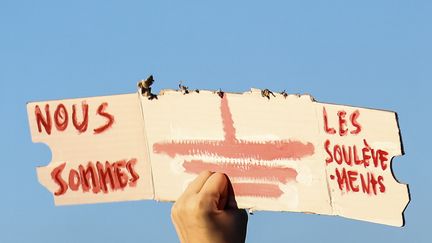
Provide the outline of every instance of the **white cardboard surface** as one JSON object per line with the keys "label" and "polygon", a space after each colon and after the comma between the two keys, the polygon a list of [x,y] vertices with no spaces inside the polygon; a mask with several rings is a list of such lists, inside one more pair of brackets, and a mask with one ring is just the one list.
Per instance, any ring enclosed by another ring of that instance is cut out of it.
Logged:
{"label": "white cardboard surface", "polygon": [[[262,97],[259,89],[241,94],[225,93],[223,99],[209,90],[185,95],[176,91],[166,91],[155,100],[150,100],[137,94],[132,94],[28,103],[27,108],[31,133],[33,141],[46,143],[52,150],[53,158],[49,165],[37,168],[39,181],[53,194],[56,205],[151,199],[166,201],[175,201],[198,172],[204,169],[223,172],[230,177],[239,207],[263,210],[305,212],[332,215],[397,226],[403,226],[403,211],[409,201],[407,186],[396,181],[391,173],[391,158],[402,154],[397,120],[394,112],[314,102],[310,96],[278,95],[269,99]],[[83,102],[88,105],[88,125],[86,131],[80,133],[76,127],[83,129]],[[51,130],[49,135],[46,128],[48,121],[51,116]],[[88,169],[92,162],[95,167],[98,160],[100,169]],[[49,105],[49,116],[44,108]],[[108,160],[109,168],[102,166]],[[40,110],[38,117],[36,105]]]}

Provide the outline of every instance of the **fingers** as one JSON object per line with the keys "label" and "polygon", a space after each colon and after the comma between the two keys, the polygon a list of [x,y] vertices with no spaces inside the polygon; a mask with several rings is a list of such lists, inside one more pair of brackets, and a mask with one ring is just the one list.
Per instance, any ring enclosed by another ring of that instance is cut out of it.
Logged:
{"label": "fingers", "polygon": [[228,180],[225,174],[219,173],[213,173],[207,180],[201,189],[200,194],[202,194],[206,197],[207,197],[211,200],[215,200],[218,209],[221,210],[225,208],[226,203],[228,199]]}
{"label": "fingers", "polygon": [[184,193],[190,194],[194,194],[199,193],[201,189],[205,183],[208,179],[213,173],[209,171],[202,171],[189,185],[186,189]]}
{"label": "fingers", "polygon": [[228,187],[227,185],[228,197],[227,202],[225,208],[228,209],[238,209],[237,202],[235,197],[234,190],[230,181],[228,181]]}
{"label": "fingers", "polygon": [[219,210],[226,208],[227,201],[229,200],[228,187],[229,181],[225,174],[219,173],[215,173],[207,171],[204,171],[199,174],[195,180],[191,182],[184,192],[187,195],[192,194],[196,194],[201,193],[206,200],[213,201],[216,205]]}

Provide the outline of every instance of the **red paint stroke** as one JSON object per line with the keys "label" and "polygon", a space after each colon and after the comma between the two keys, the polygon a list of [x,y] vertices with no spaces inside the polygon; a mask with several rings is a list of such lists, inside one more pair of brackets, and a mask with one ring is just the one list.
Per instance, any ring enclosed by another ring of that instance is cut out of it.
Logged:
{"label": "red paint stroke", "polygon": [[269,141],[261,142],[240,140],[232,143],[226,141],[206,140],[208,141],[190,140],[186,140],[182,141],[174,141],[167,143],[155,143],[152,150],[156,153],[162,153],[166,154],[172,158],[176,156],[213,156],[237,159],[248,158],[258,160],[294,159],[297,160],[310,155],[314,154],[314,146],[310,143],[304,144],[298,141],[285,140]]}
{"label": "red paint stroke", "polygon": [[155,153],[161,153],[166,154],[172,158],[179,155],[199,156],[201,155],[243,159],[248,158],[258,160],[295,159],[299,159],[314,154],[314,148],[313,144],[309,142],[305,144],[299,141],[289,140],[276,140],[259,142],[255,141],[238,140],[235,135],[235,130],[226,95],[222,98],[221,109],[225,139],[223,140],[187,140],[156,143],[152,146]]}
{"label": "red paint stroke", "polygon": [[291,168],[285,167],[263,165],[249,164],[242,163],[241,164],[222,162],[215,163],[205,162],[201,160],[192,160],[190,161],[184,161],[183,166],[187,173],[193,173],[198,174],[202,171],[207,170],[215,172],[221,172],[226,174],[230,177],[243,178],[259,179],[263,179],[271,181],[278,181],[282,183],[286,183],[291,181],[295,181],[297,175],[297,171]]}
{"label": "red paint stroke", "polygon": [[113,124],[115,120],[113,115],[110,114],[105,111],[108,106],[108,104],[106,101],[99,106],[97,110],[97,114],[106,118],[107,120],[106,124],[102,125],[101,127],[94,129],[94,134],[99,134],[105,131],[110,128]]}
{"label": "red paint stroke", "polygon": [[225,142],[228,143],[234,143],[238,142],[235,136],[236,132],[234,125],[234,121],[233,121],[231,112],[229,108],[228,101],[226,97],[226,95],[224,95],[221,101],[221,108],[220,106],[223,124],[223,128],[225,136]]}
{"label": "red paint stroke", "polygon": [[57,184],[58,188],[54,195],[56,196],[60,196],[66,193],[69,189],[73,191],[77,191],[81,189],[83,193],[91,191],[92,193],[97,194],[102,192],[107,193],[118,190],[123,190],[127,187],[135,187],[140,177],[135,168],[138,161],[136,158],[132,158],[128,160],[125,159],[113,162],[105,161],[105,163],[98,161],[94,162],[90,161],[84,164],[80,164],[77,168],[71,168],[65,171],[66,161],[52,170],[51,175],[53,181]]}
{"label": "red paint stroke", "polygon": [[64,104],[59,104],[56,109],[54,113],[54,117],[55,125],[58,131],[63,131],[67,128],[68,124],[68,113],[66,108]]}
{"label": "red paint stroke", "polygon": [[261,197],[270,198],[276,198],[280,197],[283,193],[283,192],[279,187],[279,186],[275,184],[263,183],[232,183],[233,191],[234,191],[234,195],[239,196]]}
{"label": "red paint stroke", "polygon": [[[42,133],[42,128],[44,128],[46,133],[51,136],[53,122],[57,131],[62,132],[67,129],[71,119],[70,117],[70,113],[64,104],[60,103],[56,107],[53,116],[51,116],[50,108],[49,104],[45,104],[44,110],[45,112],[45,116],[38,105],[34,106],[35,116],[36,122],[39,133]],[[82,114],[82,121],[78,121],[76,104],[72,104],[72,121],[73,125],[78,132],[80,134],[87,131],[89,122],[89,106],[84,99],[81,104]],[[95,114],[106,119],[106,123],[94,129],[93,128],[94,134],[99,134],[104,132],[111,128],[115,121],[114,115],[106,111],[108,107],[108,102],[104,102],[99,105]]]}
{"label": "red paint stroke", "polygon": [[42,114],[40,107],[37,104],[35,107],[35,113],[36,121],[39,133],[42,133],[42,126],[44,127],[47,134],[50,135],[51,133],[52,123],[51,119],[50,112],[49,104],[46,104],[44,109],[45,111],[45,118]]}
{"label": "red paint stroke", "polygon": [[88,117],[89,105],[84,101],[82,101],[82,105],[81,106],[83,115],[81,116],[83,117],[82,122],[78,122],[77,116],[76,105],[77,104],[73,104],[72,107],[72,118],[73,124],[76,129],[79,133],[82,133],[86,131],[88,126]]}
{"label": "red paint stroke", "polygon": [[[240,140],[236,138],[236,131],[226,95],[222,97],[220,106],[224,135],[224,140],[185,140],[155,143],[153,146],[154,153],[165,154],[173,158],[177,156],[209,156],[218,158],[224,158],[239,159],[246,161],[252,159],[262,161],[266,161],[290,159],[298,160],[314,154],[314,148],[313,144],[309,142],[305,143],[294,140],[280,140],[258,141]],[[278,186],[278,182],[287,183],[295,180],[297,175],[297,171],[291,168],[258,164],[237,164],[221,161],[218,163],[205,162],[201,160],[194,160],[188,161],[184,160],[183,166],[186,172],[197,174],[204,170],[216,171],[226,173],[229,177],[252,179],[262,179],[274,182],[272,183],[260,183],[256,182],[244,183],[233,183],[235,195],[240,196],[248,196],[278,198],[284,193]]]}

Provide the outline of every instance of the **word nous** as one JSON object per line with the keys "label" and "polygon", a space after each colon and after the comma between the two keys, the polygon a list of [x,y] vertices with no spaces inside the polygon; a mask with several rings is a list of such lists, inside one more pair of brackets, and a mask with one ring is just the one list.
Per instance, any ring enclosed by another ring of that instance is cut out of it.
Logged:
{"label": "word nous", "polygon": [[[44,106],[45,115],[44,116],[38,104],[35,107],[35,113],[36,121],[39,133],[42,133],[42,126],[46,132],[49,136],[51,134],[53,122],[57,131],[64,131],[68,127],[70,118],[71,118],[73,126],[79,133],[87,132],[89,121],[89,106],[84,100],[81,104],[81,116],[82,118],[79,122],[77,113],[78,113],[77,109],[76,104],[73,104],[69,112],[65,105],[61,103],[57,105],[52,115],[49,103]],[[102,102],[98,107],[96,111],[96,115],[104,117],[106,119],[106,123],[100,126],[93,129],[94,134],[99,134],[107,130],[113,125],[114,121],[114,116],[106,111],[108,104],[107,102]]]}

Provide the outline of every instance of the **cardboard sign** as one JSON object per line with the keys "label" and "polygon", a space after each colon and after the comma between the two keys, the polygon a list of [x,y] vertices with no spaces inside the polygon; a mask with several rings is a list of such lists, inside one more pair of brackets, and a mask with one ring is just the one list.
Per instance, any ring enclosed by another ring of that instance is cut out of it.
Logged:
{"label": "cardboard sign", "polygon": [[153,199],[165,201],[175,201],[199,172],[206,170],[222,172],[228,175],[232,183],[238,207],[256,210],[289,211],[333,215],[397,226],[403,226],[403,211],[409,201],[407,185],[399,184],[392,175],[391,158],[402,154],[399,130],[395,112],[320,103],[316,102],[308,95],[277,95],[269,99],[262,97],[260,89],[240,94],[226,93],[220,96],[211,91],[192,92],[188,94],[168,90],[152,100],[137,94],[132,94],[28,103],[27,108],[30,127],[33,141],[46,143],[52,150],[53,157],[50,165],[37,168],[39,181],[53,194],[56,205]]}

